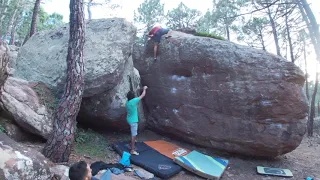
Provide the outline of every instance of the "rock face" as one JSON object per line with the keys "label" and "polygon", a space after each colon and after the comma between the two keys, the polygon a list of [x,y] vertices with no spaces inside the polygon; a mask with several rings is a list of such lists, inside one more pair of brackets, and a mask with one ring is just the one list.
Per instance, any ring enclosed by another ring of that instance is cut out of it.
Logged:
{"label": "rock face", "polygon": [[9,77],[2,88],[2,93],[0,97],[0,103],[1,107],[9,113],[14,119],[17,124],[28,132],[42,136],[43,138],[47,138],[53,129],[52,116],[48,112],[48,110],[45,105],[42,104],[38,95],[32,87],[34,87],[31,83],[17,78]]}
{"label": "rock face", "polygon": [[[113,89],[121,79],[126,62],[130,56],[133,43],[136,31],[135,27],[127,22],[123,19],[108,19],[104,20],[94,20],[87,23],[86,28],[84,52],[85,72],[85,88],[84,97],[89,97]],[[69,33],[69,25],[67,24],[62,27],[51,31],[46,31],[38,33],[29,40],[21,49],[17,59],[15,76],[25,79],[31,82],[43,82],[56,92],[61,93],[64,88],[67,66],[66,62]]]}
{"label": "rock face", "polygon": [[133,55],[135,67],[139,70],[143,84],[149,87],[145,102],[149,113],[148,125],[155,130],[175,136],[198,145],[235,153],[258,156],[267,156],[271,157],[290,152],[299,146],[306,129],[307,104],[305,96],[302,90],[304,79],[303,72],[293,64],[281,58],[262,51],[224,41],[190,35],[179,32],[174,32],[169,40],[162,39],[159,51],[159,59],[156,63],[152,59],[152,42],[149,42],[144,53],[139,47],[135,47]]}
{"label": "rock face", "polygon": [[31,134],[23,130],[23,129],[16,125],[11,123],[6,123],[4,124],[4,128],[5,130],[7,135],[14,140],[18,142],[30,140],[34,139],[34,136]]}
{"label": "rock face", "polygon": [[[120,82],[112,90],[93,96],[89,98],[83,98],[83,100],[80,111],[80,121],[86,123],[92,123],[92,117],[95,121],[94,124],[102,127],[106,124],[109,124],[113,127],[120,129],[127,129],[129,125],[126,125],[126,113],[125,104],[127,99],[126,96],[127,92],[130,91],[129,75],[131,77],[133,89],[137,91],[141,88],[140,81],[140,77],[139,72],[135,69],[133,69],[133,63],[131,57],[126,63],[124,72]],[[139,129],[143,129],[145,126],[145,120],[143,108],[142,103],[139,103],[138,112],[139,110]]]}
{"label": "rock face", "polygon": [[11,180],[15,179],[32,180],[39,180],[49,179],[53,176],[49,168],[49,162],[42,154],[22,145],[18,144],[12,140],[3,133],[0,133],[0,179],[6,179]]}
{"label": "rock face", "polygon": [[19,47],[13,45],[9,45],[9,53],[8,51],[10,59],[10,60],[8,65],[10,69],[16,62],[16,60],[18,55]]}
{"label": "rock face", "polygon": [[[85,73],[85,88],[83,101],[80,112],[80,120],[84,122],[88,122],[92,125],[97,125],[102,128],[114,126],[125,123],[124,104],[126,100],[126,95],[129,89],[128,74],[134,79],[135,90],[139,89],[140,80],[139,75],[134,69],[131,56],[132,48],[135,39],[136,29],[134,26],[123,19],[115,18],[114,19],[92,20],[86,24],[86,29],[84,51]],[[69,33],[69,26],[66,25],[55,30],[37,33],[21,48],[16,63],[15,70],[16,68],[15,76],[25,79],[31,82],[42,82],[52,89],[58,98],[63,91],[65,82],[67,62],[66,61]],[[144,118],[140,118],[141,123],[145,122]]]}

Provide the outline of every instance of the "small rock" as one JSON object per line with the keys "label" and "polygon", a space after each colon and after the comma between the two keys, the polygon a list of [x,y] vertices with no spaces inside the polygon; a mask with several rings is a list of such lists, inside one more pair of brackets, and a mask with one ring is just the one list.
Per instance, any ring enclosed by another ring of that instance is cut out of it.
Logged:
{"label": "small rock", "polygon": [[60,178],[60,180],[69,180],[68,174],[69,172],[69,167],[68,167],[64,165],[58,165],[51,167],[50,170],[55,176]]}
{"label": "small rock", "polygon": [[142,173],[145,178],[145,179],[149,179],[154,177],[154,174],[151,173],[141,168],[136,168],[136,170],[138,170]]}

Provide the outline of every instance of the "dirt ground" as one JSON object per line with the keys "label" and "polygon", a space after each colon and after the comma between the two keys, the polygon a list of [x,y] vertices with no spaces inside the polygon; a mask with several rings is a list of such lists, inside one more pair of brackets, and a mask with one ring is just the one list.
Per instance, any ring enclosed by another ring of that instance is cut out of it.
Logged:
{"label": "dirt ground", "polygon": [[[225,158],[229,160],[229,166],[223,175],[221,179],[226,180],[276,180],[289,179],[271,176],[264,176],[256,174],[256,166],[262,166],[283,168],[287,168],[291,170],[294,176],[292,179],[298,180],[302,180],[309,176],[315,180],[320,179],[320,133],[318,132],[311,138],[305,137],[300,146],[292,152],[275,159],[261,159],[246,157],[241,157],[228,154],[223,155],[219,152],[210,151],[206,149],[197,147],[189,144],[176,141],[159,135],[147,130],[139,135],[139,141],[154,140],[162,139],[190,149],[194,149],[198,151],[212,156]],[[182,172],[170,179],[175,180],[192,180],[203,179],[187,171],[182,171]],[[105,150],[108,151],[106,159],[103,161],[116,163],[120,160],[120,156],[114,152],[113,152],[110,147]],[[106,135],[106,137],[111,143],[116,142],[119,136],[126,136],[126,134],[112,133]],[[76,161],[80,158],[90,162],[100,159],[95,159],[94,157],[86,158],[73,155],[73,160]],[[125,174],[129,176],[133,175],[129,173]]]}
{"label": "dirt ground", "polygon": [[[161,136],[151,131],[147,130],[138,135],[138,141],[155,140],[163,139],[189,149],[198,151],[212,156],[224,158],[229,160],[229,165],[221,178],[223,180],[288,180],[286,179],[302,180],[309,176],[316,180],[320,179],[320,122],[316,124],[314,136],[313,138],[305,137],[300,146],[295,150],[289,153],[274,159],[260,159],[249,157],[242,157],[238,155],[233,155],[225,153],[212,151],[194,146],[187,143],[180,142],[166,137]],[[90,163],[101,160],[107,163],[118,163],[121,157],[113,151],[110,145],[115,142],[119,141],[128,140],[129,134],[123,133],[104,133],[109,145],[105,150],[105,158],[97,157],[91,157],[73,152],[70,157],[69,165],[74,162],[81,160],[84,160],[88,163]],[[286,168],[291,170],[294,176],[293,178],[284,178],[272,176],[263,176],[256,173],[256,166],[262,166],[282,168]],[[201,180],[202,178],[188,171],[182,171],[170,179],[174,180]],[[124,175],[139,179],[129,172]],[[41,148],[41,144],[36,147]]]}

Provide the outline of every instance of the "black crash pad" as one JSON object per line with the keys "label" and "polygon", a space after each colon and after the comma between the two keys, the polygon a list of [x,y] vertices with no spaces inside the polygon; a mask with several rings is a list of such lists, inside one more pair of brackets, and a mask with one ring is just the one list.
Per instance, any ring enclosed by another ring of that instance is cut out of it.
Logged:
{"label": "black crash pad", "polygon": [[[138,156],[134,155],[133,154],[130,158],[131,163],[141,167],[157,176],[164,179],[167,179],[175,175],[181,171],[183,169],[179,165],[175,164],[173,160],[161,154],[155,150],[144,143],[142,142],[137,142],[135,145],[136,150],[139,154]],[[123,151],[130,152],[128,142],[119,142],[113,144],[113,147],[118,154],[121,155],[123,154]]]}

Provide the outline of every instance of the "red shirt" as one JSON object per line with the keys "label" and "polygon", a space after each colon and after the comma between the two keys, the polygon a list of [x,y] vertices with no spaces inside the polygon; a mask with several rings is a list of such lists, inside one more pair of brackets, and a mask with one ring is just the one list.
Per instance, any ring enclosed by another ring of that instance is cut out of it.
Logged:
{"label": "red shirt", "polygon": [[161,27],[157,26],[158,27],[154,27],[154,28],[150,30],[149,35],[154,35],[157,31],[161,29]]}

